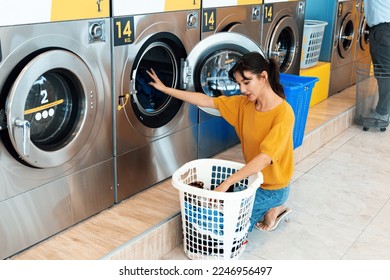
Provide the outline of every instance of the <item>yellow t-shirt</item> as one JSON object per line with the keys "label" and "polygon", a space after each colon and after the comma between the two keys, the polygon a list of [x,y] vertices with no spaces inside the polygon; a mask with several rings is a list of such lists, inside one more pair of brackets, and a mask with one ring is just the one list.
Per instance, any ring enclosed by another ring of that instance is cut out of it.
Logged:
{"label": "yellow t-shirt", "polygon": [[223,96],[214,99],[214,105],[220,112],[223,118],[233,126],[234,126],[241,143],[243,155],[246,163],[250,161],[256,156],[261,153],[269,155],[272,159],[272,164],[260,171],[263,173],[264,181],[261,187],[270,190],[280,189],[286,187],[289,183],[293,174],[294,164],[293,139],[294,113],[290,105],[285,101],[271,110],[266,112],[259,112],[255,110],[255,103],[250,101],[244,96],[233,96],[229,97]]}

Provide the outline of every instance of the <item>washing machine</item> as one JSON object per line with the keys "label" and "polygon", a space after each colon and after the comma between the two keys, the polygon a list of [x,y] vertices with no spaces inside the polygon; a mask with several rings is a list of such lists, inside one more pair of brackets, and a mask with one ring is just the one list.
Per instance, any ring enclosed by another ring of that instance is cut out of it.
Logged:
{"label": "washing machine", "polygon": [[354,69],[354,59],[356,50],[358,23],[358,11],[359,9],[356,0],[339,0],[338,3],[335,25],[334,37],[331,64],[331,69],[329,89],[329,97],[352,85],[351,79]]}
{"label": "washing machine", "polygon": [[[0,134],[0,258],[4,259],[57,233],[113,205],[114,201],[114,189],[112,121],[110,30],[109,7],[104,8],[107,17],[56,22],[40,22],[42,18],[36,19],[37,23],[22,24],[7,22],[5,26],[0,27]],[[10,14],[17,21],[17,3],[12,2],[4,13]],[[40,6],[32,6],[30,12],[40,14]],[[93,8],[97,16],[102,14],[94,3]]]}
{"label": "washing machine", "polygon": [[145,71],[153,68],[167,86],[180,88],[181,70],[181,61],[186,59],[188,54],[200,40],[200,28],[199,24],[200,2],[191,0],[182,1],[180,4],[170,6],[163,3],[166,1],[145,1],[132,5],[122,0],[113,0],[113,81],[116,148],[115,152],[117,180],[116,187],[116,201],[118,202],[139,192],[167,178],[184,163],[197,158],[197,130],[198,108],[156,90],[147,83],[151,80]]}
{"label": "washing machine", "polygon": [[267,57],[276,59],[279,65],[280,72],[290,74],[299,75],[301,55],[303,33],[305,13],[305,1],[285,1],[281,2],[267,0],[269,1],[264,1],[263,10],[263,17],[262,40],[261,45]]}
{"label": "washing machine", "polygon": [[[239,5],[236,1],[226,1],[206,0],[202,0],[202,24],[201,39],[203,40],[218,33],[225,32],[241,34],[252,40],[260,46],[262,23],[261,19],[262,5],[263,0],[257,0],[247,1],[243,4]],[[199,114],[198,149],[198,158],[205,158],[210,157],[238,143],[239,139],[233,127],[222,118],[200,109]],[[230,82],[227,77],[220,77],[214,81],[221,83],[215,84],[213,88],[210,81],[210,87],[206,89],[198,87],[198,90],[206,91],[208,95],[213,96],[221,95],[223,83],[227,82],[232,89],[228,94],[241,94],[235,89],[235,85]],[[224,64],[224,60],[221,60],[218,66],[222,71],[220,72],[226,75],[228,70],[227,67],[231,67],[232,63]]]}
{"label": "washing machine", "polygon": [[369,49],[369,30],[364,13],[364,0],[358,0],[357,3],[358,13],[357,36],[356,49],[354,57],[354,67],[353,67],[351,84],[356,84],[356,69],[360,67],[360,68],[364,67],[364,68],[368,67],[371,63],[371,57]]}

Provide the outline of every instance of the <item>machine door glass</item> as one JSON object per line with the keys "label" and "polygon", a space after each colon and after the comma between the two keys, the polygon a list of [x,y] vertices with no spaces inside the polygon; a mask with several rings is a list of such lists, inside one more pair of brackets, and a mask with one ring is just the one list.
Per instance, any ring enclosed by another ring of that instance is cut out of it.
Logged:
{"label": "machine door glass", "polygon": [[182,101],[165,94],[153,88],[149,83],[151,79],[145,70],[153,69],[166,86],[175,88],[179,86],[180,64],[180,58],[186,55],[183,53],[184,47],[180,46],[180,43],[169,40],[151,40],[151,42],[146,42],[140,52],[137,60],[131,67],[130,80],[131,106],[125,114],[132,114],[138,121],[132,123],[136,126],[138,131],[144,134],[150,133],[161,134],[166,133],[175,122],[174,119],[178,117],[178,113],[183,103]]}
{"label": "machine door glass", "polygon": [[293,61],[295,61],[295,57],[298,53],[297,44],[300,40],[299,35],[299,31],[298,26],[295,20],[291,17],[288,16],[283,18],[276,24],[274,29],[270,37],[269,44],[267,47],[267,54],[268,58],[272,58],[276,60],[279,66],[281,72],[288,72],[292,65]]}
{"label": "machine door glass", "polygon": [[[182,66],[183,72],[182,88],[186,88],[192,91],[202,92],[210,96],[215,97],[222,95],[228,96],[241,94],[238,85],[228,77],[228,72],[243,54],[248,52],[255,51],[262,53],[264,55],[260,47],[251,39],[243,35],[236,33],[221,32],[206,38],[198,43],[191,52]],[[209,108],[199,108],[212,115],[220,116],[218,110]]]}
{"label": "machine door glass", "polygon": [[10,152],[22,162],[33,167],[42,168],[56,167],[64,164],[80,155],[81,151],[88,149],[87,140],[90,134],[95,116],[95,105],[93,99],[95,92],[94,80],[86,64],[77,56],[70,52],[59,50],[52,50],[38,55],[27,64],[23,68],[18,74],[11,87],[6,102],[6,110],[9,146]]}
{"label": "machine door glass", "polygon": [[226,49],[222,49],[215,51],[205,58],[199,68],[199,80],[198,87],[201,91],[208,95],[213,97],[217,97],[223,95],[229,96],[234,95],[241,94],[237,83],[230,79],[228,75],[229,71],[242,55],[242,53],[237,51]]}
{"label": "machine door glass", "polygon": [[352,21],[352,17],[351,13],[348,13],[343,19],[340,27],[338,41],[337,46],[339,53],[342,58],[345,58],[351,51],[351,49],[354,37],[354,30],[355,32],[354,22]]}

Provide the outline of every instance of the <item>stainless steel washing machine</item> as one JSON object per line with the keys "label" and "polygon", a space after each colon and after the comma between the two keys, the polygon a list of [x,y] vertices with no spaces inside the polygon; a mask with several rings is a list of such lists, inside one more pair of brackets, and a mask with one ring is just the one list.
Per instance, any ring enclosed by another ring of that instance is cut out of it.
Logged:
{"label": "stainless steel washing machine", "polygon": [[356,49],[354,57],[354,67],[353,67],[351,84],[356,84],[356,69],[360,67],[368,67],[371,63],[371,57],[369,49],[369,30],[364,13],[364,0],[357,0],[358,15],[357,36]]}
{"label": "stainless steel washing machine", "polygon": [[68,227],[109,207],[114,204],[114,187],[112,125],[111,70],[110,21],[107,17],[97,19],[8,26],[0,27],[0,138],[0,259],[6,258]]}
{"label": "stainless steel washing machine", "polygon": [[137,10],[132,6],[128,8],[120,6],[119,1],[113,1],[114,8],[113,29],[114,38],[113,55],[113,85],[115,106],[116,140],[116,171],[117,177],[116,200],[118,202],[151,186],[171,176],[175,170],[185,163],[197,158],[197,130],[198,108],[162,93],[156,90],[148,84],[150,78],[145,71],[153,68],[167,86],[180,88],[181,70],[181,61],[186,59],[188,54],[200,40],[200,29],[199,22],[200,4],[191,0],[180,3],[191,9],[169,12],[165,11],[155,12],[146,14],[150,9],[144,5]]}
{"label": "stainless steel washing machine", "polygon": [[280,68],[280,72],[285,73],[299,75],[303,34],[305,10],[305,1],[296,1],[274,2],[270,3],[265,3],[263,6],[263,14],[262,43],[261,45],[267,57],[276,59]]}
{"label": "stainless steel washing machine", "polygon": [[[201,39],[203,40],[218,33],[227,32],[240,34],[252,40],[260,46],[262,25],[261,6],[262,0],[245,1],[245,5],[234,5],[213,0],[204,0],[202,3],[202,26]],[[239,139],[233,127],[222,118],[211,114],[200,109],[199,116],[198,147],[198,158],[205,158],[210,157],[238,143]],[[227,81],[227,77],[214,77],[219,84],[209,82],[209,88],[201,87],[196,88],[203,91],[212,96],[217,96],[221,94],[222,83],[228,82],[230,87],[234,89],[228,94],[241,94],[235,89],[235,85]],[[223,58],[219,63],[220,73],[226,75],[232,64],[225,64]],[[233,61],[236,61],[237,56],[235,56]],[[214,76],[216,74],[210,73]]]}
{"label": "stainless steel washing machine", "polygon": [[331,63],[331,69],[329,89],[329,96],[333,95],[350,86],[351,86],[351,76],[353,75],[354,65],[354,60],[356,49],[358,22],[358,9],[356,0],[339,0],[338,5],[335,23],[334,39]]}

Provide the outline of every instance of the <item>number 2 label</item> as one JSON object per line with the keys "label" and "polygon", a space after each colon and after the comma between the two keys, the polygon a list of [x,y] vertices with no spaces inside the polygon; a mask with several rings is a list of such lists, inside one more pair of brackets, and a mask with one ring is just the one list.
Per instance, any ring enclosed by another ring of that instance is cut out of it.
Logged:
{"label": "number 2 label", "polygon": [[45,104],[49,102],[48,97],[48,95],[47,90],[42,90],[40,93],[40,94],[42,97],[41,104]]}

